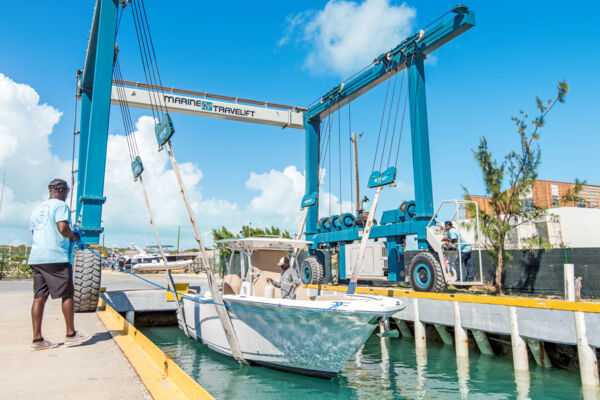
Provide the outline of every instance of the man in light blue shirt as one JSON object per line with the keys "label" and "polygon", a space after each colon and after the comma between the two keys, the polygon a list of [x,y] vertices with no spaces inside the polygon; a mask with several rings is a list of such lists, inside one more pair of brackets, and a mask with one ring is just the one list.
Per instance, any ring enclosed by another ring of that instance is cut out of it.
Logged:
{"label": "man in light blue shirt", "polygon": [[461,281],[461,261],[466,270],[467,274],[466,281],[473,281],[474,277],[473,264],[471,256],[472,250],[472,246],[468,244],[461,244],[463,243],[467,243],[458,233],[457,229],[453,227],[452,221],[445,221],[445,231],[446,233],[443,239],[444,242],[447,247],[454,247],[454,244],[460,244],[460,259],[458,255],[454,263],[454,269],[458,280]]}
{"label": "man in light blue shirt", "polygon": [[32,308],[33,341],[30,350],[42,350],[59,346],[43,338],[41,330],[44,308],[49,295],[54,299],[62,298],[62,309],[66,325],[66,332],[65,345],[69,346],[82,343],[90,339],[90,335],[86,335],[76,331],[74,327],[74,299],[73,273],[70,261],[72,244],[79,240],[79,236],[70,229],[70,211],[65,201],[70,189],[65,181],[61,179],[55,179],[48,184],[50,198],[35,208],[30,217],[30,228],[32,232],[32,246],[28,262],[33,274],[34,286],[34,298]]}

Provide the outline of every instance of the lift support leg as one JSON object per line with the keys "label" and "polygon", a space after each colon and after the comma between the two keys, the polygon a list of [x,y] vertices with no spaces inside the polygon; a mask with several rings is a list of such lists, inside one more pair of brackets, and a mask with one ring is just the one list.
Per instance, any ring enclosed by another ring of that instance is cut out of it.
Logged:
{"label": "lift support leg", "polygon": [[97,244],[102,231],[101,224],[102,206],[105,201],[103,194],[111,94],[118,6],[118,0],[98,0],[95,10],[81,85],[81,96],[82,100],[80,124],[80,139],[78,168],[76,218],[74,224],[85,233],[83,240],[87,243]]}

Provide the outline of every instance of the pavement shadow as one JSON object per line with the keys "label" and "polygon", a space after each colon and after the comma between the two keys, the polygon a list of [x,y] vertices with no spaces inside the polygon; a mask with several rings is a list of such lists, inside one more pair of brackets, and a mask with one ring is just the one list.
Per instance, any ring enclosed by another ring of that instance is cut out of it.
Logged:
{"label": "pavement shadow", "polygon": [[[70,346],[71,347],[81,347],[93,345],[99,342],[110,340],[112,340],[112,336],[110,332],[98,332],[94,334],[90,340],[84,343],[78,345]],[[65,346],[64,342],[59,344],[62,346]]]}

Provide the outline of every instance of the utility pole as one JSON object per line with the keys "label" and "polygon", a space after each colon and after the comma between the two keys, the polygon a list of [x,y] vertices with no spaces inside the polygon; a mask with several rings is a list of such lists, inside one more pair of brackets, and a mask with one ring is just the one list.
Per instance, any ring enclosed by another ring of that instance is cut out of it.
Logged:
{"label": "utility pole", "polygon": [[178,226],[177,243],[177,253],[179,253],[180,237],[180,226]]}
{"label": "utility pole", "polygon": [[353,131],[351,140],[353,144],[354,162],[355,184],[356,191],[355,192],[355,202],[356,212],[357,218],[362,210],[360,203],[360,192],[359,179],[358,160],[358,156],[357,145],[361,138],[364,132],[362,132],[358,136]]}

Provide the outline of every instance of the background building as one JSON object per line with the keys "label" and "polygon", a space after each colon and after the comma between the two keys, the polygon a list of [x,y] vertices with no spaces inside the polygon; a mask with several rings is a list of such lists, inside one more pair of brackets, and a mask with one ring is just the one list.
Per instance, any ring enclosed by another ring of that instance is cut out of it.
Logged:
{"label": "background building", "polygon": [[[508,238],[509,243],[508,247],[519,248],[531,246],[532,239],[536,238],[554,247],[600,247],[600,185],[583,185],[576,201],[571,201],[564,199],[574,189],[575,183],[541,180],[537,180],[529,195],[520,199],[521,204],[524,209],[533,209],[534,205],[548,209],[547,215],[534,222],[517,225]],[[480,209],[490,214],[492,213],[488,196],[470,196],[478,205]]]}
{"label": "background building", "polygon": [[[573,190],[575,184],[573,183],[543,180],[537,180],[529,195],[519,200],[525,209],[534,205],[545,208],[573,207],[588,208],[600,208],[600,185],[591,185],[585,184],[579,193],[577,201],[565,201],[564,197]],[[480,209],[488,213],[492,213],[489,203],[489,197],[472,195],[471,198],[478,203]]]}

